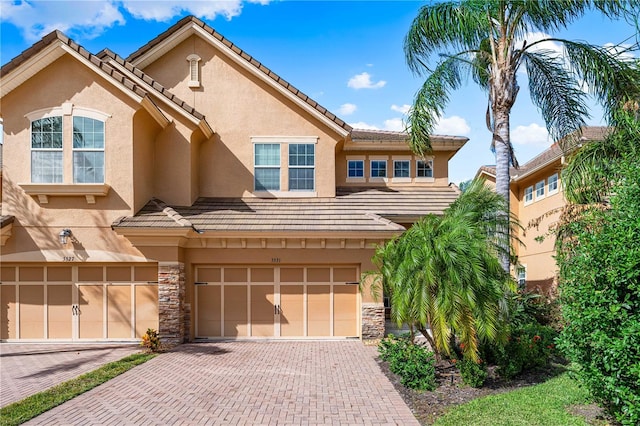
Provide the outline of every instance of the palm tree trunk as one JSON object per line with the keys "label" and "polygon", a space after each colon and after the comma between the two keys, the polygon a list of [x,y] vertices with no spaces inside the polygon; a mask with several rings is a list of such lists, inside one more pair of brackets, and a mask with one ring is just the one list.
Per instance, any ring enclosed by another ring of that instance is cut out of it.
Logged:
{"label": "palm tree trunk", "polygon": [[424,337],[425,337],[429,344],[430,345],[435,357],[435,358],[438,363],[441,359],[441,357],[439,351],[436,345],[435,341],[426,329],[422,327],[418,327],[418,332],[419,330]]}
{"label": "palm tree trunk", "polygon": [[[506,199],[506,215],[509,215],[510,207],[510,157],[511,159],[510,145],[509,112],[501,111],[494,111],[494,141],[496,160],[496,192]],[[499,254],[500,262],[504,270],[508,273],[510,265],[509,252],[509,238],[501,238],[500,244],[504,250]],[[509,231],[509,227],[506,229],[498,229],[499,235],[508,235]]]}

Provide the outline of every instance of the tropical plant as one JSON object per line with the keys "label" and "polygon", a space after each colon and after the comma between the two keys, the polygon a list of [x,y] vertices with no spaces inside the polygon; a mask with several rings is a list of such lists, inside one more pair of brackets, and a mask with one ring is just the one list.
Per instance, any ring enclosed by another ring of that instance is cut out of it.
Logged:
{"label": "tropical plant", "polygon": [[415,344],[404,336],[398,337],[391,335],[381,341],[378,347],[381,359],[388,362],[390,370],[395,374],[399,375],[401,379],[401,384],[409,388],[423,390],[434,390],[436,386],[434,354],[428,350],[423,346]]}
{"label": "tropical plant", "polygon": [[[491,146],[496,156],[496,191],[509,203],[510,165],[518,167],[510,137],[510,113],[519,92],[518,77],[526,72],[532,102],[540,111],[551,136],[555,141],[581,128],[588,114],[586,89],[604,108],[605,113],[609,118],[616,105],[631,90],[636,93],[639,84],[630,61],[625,60],[624,49],[609,48],[551,37],[545,34],[566,28],[589,11],[597,11],[612,19],[635,15],[640,7],[637,0],[493,0],[461,0],[429,3],[421,8],[406,37],[404,47],[407,63],[415,74],[426,77],[408,114],[407,129],[410,135],[409,144],[416,153],[423,154],[431,149],[430,137],[438,120],[444,112],[452,91],[460,88],[466,76],[470,76],[489,95],[486,116],[487,128],[493,133]],[[563,55],[548,49],[543,43],[550,41],[563,47]],[[500,260],[505,271],[509,271],[509,258],[504,250]],[[439,52],[439,57],[433,67],[434,54]]]}
{"label": "tropical plant", "polygon": [[[379,268],[385,292],[390,298],[392,319],[400,326],[404,323],[416,328],[424,335],[437,355],[444,354],[451,355],[452,341],[455,337],[463,344],[465,357],[474,361],[478,360],[478,349],[480,341],[495,341],[505,337],[502,333],[507,316],[505,293],[515,291],[515,283],[501,267],[497,255],[503,248],[506,234],[500,231],[507,228],[504,199],[482,183],[477,179],[441,216],[429,215],[416,223],[401,236],[378,248],[373,260]],[[514,218],[510,226],[518,225]]]}

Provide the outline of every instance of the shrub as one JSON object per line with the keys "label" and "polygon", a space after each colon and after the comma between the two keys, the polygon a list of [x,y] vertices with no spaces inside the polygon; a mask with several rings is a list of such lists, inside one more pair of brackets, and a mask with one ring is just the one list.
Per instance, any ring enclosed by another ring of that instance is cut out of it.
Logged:
{"label": "shrub", "polygon": [[538,323],[529,323],[513,330],[505,345],[493,348],[493,356],[498,367],[497,371],[503,378],[513,378],[523,373],[548,364],[555,353],[555,340],[557,336],[557,332],[550,327],[537,324]]}
{"label": "shrub", "polygon": [[486,364],[481,360],[477,363],[469,359],[464,359],[457,363],[463,382],[469,386],[476,388],[482,387],[488,375]]}
{"label": "shrub", "polygon": [[146,333],[142,337],[141,345],[151,352],[159,352],[161,349],[161,344],[159,336],[157,331],[153,329],[149,328]]}
{"label": "shrub", "polygon": [[434,390],[436,386],[435,375],[435,358],[433,353],[429,351],[424,347],[413,343],[407,338],[399,338],[391,335],[381,341],[378,348],[381,359],[388,362],[390,370],[395,374],[400,376],[402,385],[412,389],[427,390]]}

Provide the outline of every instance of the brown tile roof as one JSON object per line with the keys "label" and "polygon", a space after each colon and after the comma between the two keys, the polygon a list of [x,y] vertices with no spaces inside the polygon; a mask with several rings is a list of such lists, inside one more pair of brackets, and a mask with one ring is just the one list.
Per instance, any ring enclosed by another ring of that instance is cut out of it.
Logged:
{"label": "brown tile roof", "polygon": [[192,22],[223,43],[239,56],[293,94],[314,108],[330,120],[347,131],[351,131],[352,128],[345,122],[276,74],[257,60],[231,42],[211,27],[201,20],[193,16],[187,16],[179,21],[167,30],[159,35],[127,57],[128,61],[133,62],[169,37],[182,27]]}
{"label": "brown tile roof", "polygon": [[10,215],[0,215],[0,228],[3,228],[8,225],[14,222],[15,218],[14,216]]}
{"label": "brown tile roof", "polygon": [[362,232],[404,231],[404,227],[394,222],[406,223],[430,213],[439,214],[457,198],[458,194],[451,186],[409,189],[371,188],[339,188],[335,198],[298,199],[220,198],[199,198],[192,206],[171,208],[156,200],[151,201],[133,217],[123,217],[114,222],[113,228],[157,228],[168,229],[191,228],[201,231],[224,231],[249,232],[253,231],[276,232]]}
{"label": "brown tile roof", "polygon": [[[360,129],[353,129],[351,133],[351,140],[355,142],[364,141],[374,141],[397,142],[406,142],[409,137],[407,133],[403,131],[375,130]],[[431,135],[439,140],[447,140],[464,142],[468,140],[468,138],[459,136],[439,135]]]}

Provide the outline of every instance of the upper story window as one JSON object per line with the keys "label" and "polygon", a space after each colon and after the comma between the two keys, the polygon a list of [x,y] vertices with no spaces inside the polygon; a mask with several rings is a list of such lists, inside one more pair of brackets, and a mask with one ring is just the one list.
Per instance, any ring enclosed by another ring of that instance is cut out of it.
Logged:
{"label": "upper story window", "polygon": [[315,171],[315,144],[289,144],[289,191],[313,191],[315,187],[314,181]]}
{"label": "upper story window", "polygon": [[63,116],[52,116],[31,121],[31,179],[32,183],[63,183]]}
{"label": "upper story window", "polygon": [[517,266],[517,279],[519,287],[522,289],[525,287],[526,283],[526,266],[522,265]]}
{"label": "upper story window", "polygon": [[539,199],[544,197],[545,191],[545,181],[543,180],[537,183],[536,182],[535,189],[536,199]]}
{"label": "upper story window", "polygon": [[347,166],[348,170],[347,178],[364,178],[364,160],[348,160]]}
{"label": "upper story window", "polygon": [[188,86],[192,88],[196,88],[200,87],[200,76],[199,63],[201,59],[198,55],[192,54],[186,57],[189,65],[189,79]]}
{"label": "upper story window", "polygon": [[410,176],[410,161],[408,160],[394,160],[394,173],[393,177],[396,178],[409,178]]}
{"label": "upper story window", "polygon": [[370,164],[371,164],[371,177],[374,178],[383,178],[387,176],[386,168],[387,166],[387,161],[385,160],[372,160]]}
{"label": "upper story window", "polygon": [[92,118],[77,116],[73,116],[73,179],[74,183],[104,183],[105,164],[104,151],[104,122]]}
{"label": "upper story window", "polygon": [[254,186],[256,191],[280,190],[280,144],[264,143],[256,143],[254,146],[255,153],[254,166],[255,164],[254,177]]}
{"label": "upper story window", "polygon": [[416,165],[416,177],[422,177],[433,178],[433,160],[417,160]]}
{"label": "upper story window", "polygon": [[548,194],[552,194],[557,192],[558,190],[558,175],[559,174],[555,173],[548,178],[547,183],[548,181],[547,187],[548,185]]}
{"label": "upper story window", "polygon": [[524,200],[525,204],[529,203],[533,201],[533,186],[528,186],[530,187],[525,188],[524,195]]}

